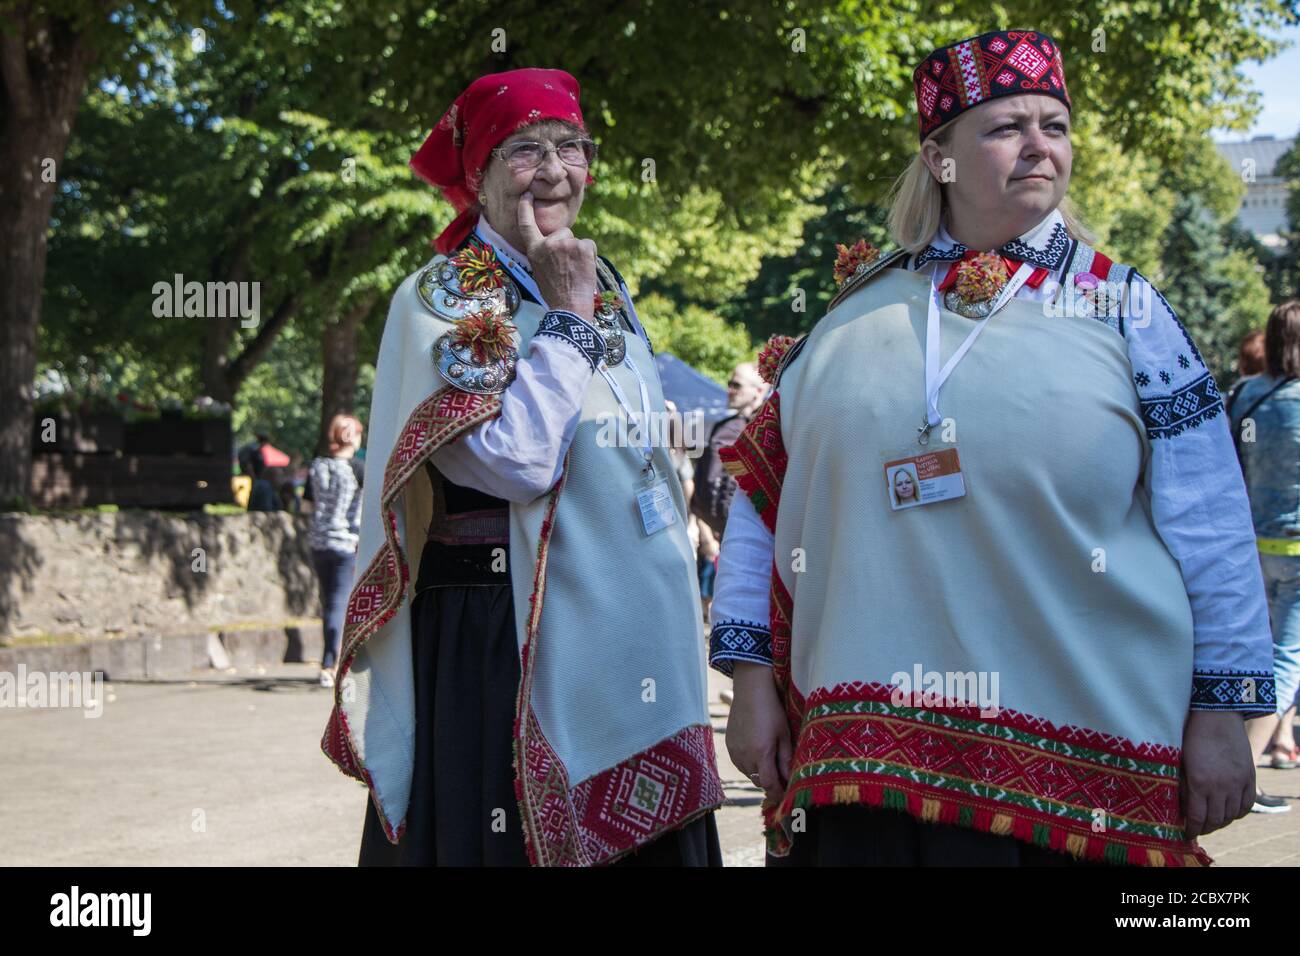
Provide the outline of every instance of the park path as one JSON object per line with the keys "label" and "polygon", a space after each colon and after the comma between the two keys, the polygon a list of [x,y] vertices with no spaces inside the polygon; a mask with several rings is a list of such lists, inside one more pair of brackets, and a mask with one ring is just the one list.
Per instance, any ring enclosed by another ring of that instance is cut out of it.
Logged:
{"label": "park path", "polygon": [[[0,865],[183,865],[354,865],[365,806],[365,788],[344,776],[321,754],[318,743],[331,703],[331,693],[317,686],[313,665],[287,664],[247,671],[203,674],[187,680],[105,683],[102,717],[88,720],[79,710],[0,709],[0,798]],[[721,771],[729,800],[718,817],[725,862],[730,866],[763,865],[757,792],[729,762],[723,740],[726,709],[716,697],[728,680],[710,670],[711,707]],[[1253,815],[1202,841],[1223,866],[1300,865],[1300,809],[1283,815]],[[1260,770],[1261,780],[1267,790],[1300,801],[1300,771]]]}

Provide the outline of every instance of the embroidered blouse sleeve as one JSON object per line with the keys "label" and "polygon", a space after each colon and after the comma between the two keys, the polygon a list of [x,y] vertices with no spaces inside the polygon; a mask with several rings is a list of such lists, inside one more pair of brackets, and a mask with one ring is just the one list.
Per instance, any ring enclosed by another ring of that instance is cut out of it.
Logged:
{"label": "embroidered blouse sleeve", "polygon": [[769,600],[770,578],[774,554],[774,536],[766,527],[746,495],[734,495],[729,511],[719,557],[714,599],[711,606],[710,666],[730,676],[737,660],[772,665]]}
{"label": "embroidered blouse sleeve", "polygon": [[1191,708],[1261,714],[1275,711],[1272,640],[1249,503],[1217,386],[1192,340],[1162,294],[1135,270],[1130,276],[1122,323],[1152,456],[1146,477],[1155,527],[1180,566],[1195,624]]}
{"label": "embroidered blouse sleeve", "polygon": [[737,660],[772,664],[769,596],[774,554],[774,532],[786,460],[780,429],[780,393],[775,391],[766,400],[733,445],[721,449],[719,453],[728,472],[736,479],[741,493],[732,498],[720,552],[714,600],[711,609],[710,665],[729,676]]}
{"label": "embroidered blouse sleeve", "polygon": [[501,415],[474,428],[434,453],[433,464],[451,481],[513,502],[526,503],[546,493],[556,483],[579,420],[583,399],[603,352],[603,341],[593,327],[572,312],[548,311],[529,345],[528,354],[519,356],[514,380],[501,394]]}

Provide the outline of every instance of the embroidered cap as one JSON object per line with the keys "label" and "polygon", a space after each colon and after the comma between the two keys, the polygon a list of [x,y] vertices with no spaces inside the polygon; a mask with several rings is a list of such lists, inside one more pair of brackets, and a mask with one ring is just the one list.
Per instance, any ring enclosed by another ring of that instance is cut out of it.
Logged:
{"label": "embroidered cap", "polygon": [[1034,31],[995,31],[978,35],[935,50],[914,71],[914,86],[918,108],[920,140],[924,141],[934,131],[970,108],[997,97],[1035,93],[1052,96],[1071,109],[1059,47],[1048,35]]}

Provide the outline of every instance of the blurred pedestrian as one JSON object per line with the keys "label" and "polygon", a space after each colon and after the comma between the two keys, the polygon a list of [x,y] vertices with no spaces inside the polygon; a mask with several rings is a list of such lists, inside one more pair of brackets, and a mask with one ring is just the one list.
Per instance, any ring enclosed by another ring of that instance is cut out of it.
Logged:
{"label": "blurred pedestrian", "polygon": [[322,686],[333,687],[334,669],[339,654],[344,615],[353,576],[360,524],[361,499],[358,482],[352,467],[352,460],[361,443],[362,429],[360,422],[352,416],[340,414],[332,418],[328,431],[328,455],[314,458],[309,470],[313,501],[308,536],[313,565],[319,581],[324,635],[324,647],[319,681]]}
{"label": "blurred pedestrian", "polygon": [[1246,381],[1266,371],[1267,364],[1265,353],[1265,333],[1263,329],[1256,329],[1247,334],[1240,343],[1237,365],[1238,378],[1230,389],[1225,405],[1230,415],[1234,409],[1237,397]]}
{"label": "blurred pedestrian", "polygon": [[[1291,725],[1300,677],[1300,380],[1300,301],[1293,299],[1281,303],[1271,312],[1264,334],[1265,372],[1246,379],[1233,399],[1233,427],[1247,483],[1259,554],[1269,605],[1274,646],[1274,675],[1277,693],[1275,714],[1249,721],[1247,728],[1257,762],[1268,748],[1273,767],[1294,768],[1300,759]],[[1280,812],[1291,808],[1282,798],[1260,796],[1254,808],[1257,812]]]}
{"label": "blurred pedestrian", "polygon": [[699,521],[699,544],[697,560],[704,620],[708,621],[713,596],[717,557],[730,506],[736,487],[736,481],[724,469],[719,456],[719,450],[734,443],[762,403],[767,389],[754,363],[745,362],[735,366],[727,383],[728,405],[733,414],[718,422],[711,431],[708,442],[695,464],[694,491],[690,498],[692,515]]}
{"label": "blurred pedestrian", "polygon": [[247,506],[247,511],[282,511],[282,504],[274,480],[280,473],[280,469],[266,465],[260,453],[255,450],[248,461],[253,478]]}

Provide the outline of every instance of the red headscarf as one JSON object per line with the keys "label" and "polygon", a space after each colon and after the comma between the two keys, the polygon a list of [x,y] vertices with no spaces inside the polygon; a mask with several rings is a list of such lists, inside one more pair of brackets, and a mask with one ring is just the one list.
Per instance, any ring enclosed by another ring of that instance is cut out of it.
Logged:
{"label": "red headscarf", "polygon": [[519,128],[546,119],[562,120],[585,128],[579,103],[579,84],[569,73],[559,70],[527,68],[479,77],[457,98],[409,163],[419,176],[440,189],[459,213],[434,242],[438,251],[446,254],[458,247],[471,232],[478,218],[473,208],[490,151]]}

